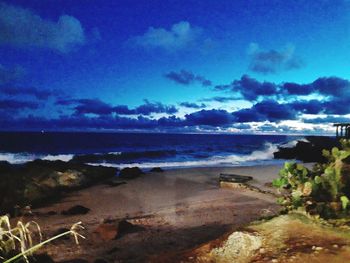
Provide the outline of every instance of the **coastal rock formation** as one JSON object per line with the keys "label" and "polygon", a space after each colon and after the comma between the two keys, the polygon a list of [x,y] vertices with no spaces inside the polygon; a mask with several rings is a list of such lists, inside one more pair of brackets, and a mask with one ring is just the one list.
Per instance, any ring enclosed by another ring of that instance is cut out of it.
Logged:
{"label": "coastal rock formation", "polygon": [[117,169],[98,166],[92,166],[83,164],[79,164],[71,162],[35,160],[21,165],[12,165],[6,162],[0,162],[0,179],[7,184],[0,184],[0,211],[13,213],[16,205],[22,207],[29,205],[39,206],[56,198],[59,198],[63,193],[74,189],[83,188],[116,176]]}
{"label": "coastal rock formation", "polygon": [[140,168],[136,167],[130,167],[132,168],[127,167],[127,168],[122,169],[119,174],[119,177],[123,179],[134,179],[138,177],[143,174],[144,174],[142,170]]}
{"label": "coastal rock formation", "polygon": [[292,159],[299,160],[305,162],[320,162],[322,163],[326,161],[326,159],[322,154],[322,150],[325,149],[329,150],[335,147],[339,147],[340,145],[339,141],[335,137],[317,136],[306,136],[306,140],[301,140],[297,141],[296,145],[291,147],[287,146],[282,146],[284,145],[278,147],[278,151],[274,153],[274,159]]}
{"label": "coastal rock formation", "polygon": [[[219,262],[224,263],[239,262],[289,262],[291,258],[295,262],[342,262],[350,257],[350,245],[349,232],[348,228],[336,227],[332,227],[324,225],[301,214],[290,214],[278,216],[270,220],[252,223],[241,231],[234,232],[230,235],[203,245],[190,253],[186,254],[186,258],[183,262]],[[186,260],[192,258],[195,260]]]}
{"label": "coastal rock formation", "polygon": [[165,171],[161,168],[159,167],[155,167],[151,169],[150,172],[156,173],[160,173]]}

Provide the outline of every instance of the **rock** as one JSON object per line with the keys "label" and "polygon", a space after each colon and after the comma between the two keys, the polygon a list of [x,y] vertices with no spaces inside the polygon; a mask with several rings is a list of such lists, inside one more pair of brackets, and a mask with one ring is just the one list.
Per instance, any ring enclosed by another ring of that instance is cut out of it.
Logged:
{"label": "rock", "polygon": [[111,179],[113,180],[109,180],[104,183],[112,187],[114,187],[125,184],[127,183],[125,181],[121,181],[116,179]]}
{"label": "rock", "polygon": [[58,199],[64,193],[79,188],[84,188],[107,179],[112,178],[116,175],[117,169],[99,166],[92,166],[80,163],[57,161],[36,160],[22,164],[10,164],[6,162],[0,162],[0,179],[7,184],[0,184],[0,210],[4,213],[9,213],[14,214],[14,206],[19,204],[20,208],[30,204],[34,207],[41,206]]}
{"label": "rock", "polygon": [[237,189],[246,189],[247,187],[247,185],[242,183],[238,183],[228,182],[221,181],[220,184],[220,188]]}
{"label": "rock", "polygon": [[142,170],[140,168],[136,167],[133,167],[129,168],[129,167],[121,170],[119,174],[119,177],[125,179],[133,179],[138,177],[143,174]]}
{"label": "rock", "polygon": [[161,168],[159,167],[155,167],[150,170],[150,172],[156,173],[161,173],[165,171]]}
{"label": "rock", "polygon": [[132,233],[133,233],[144,230],[144,228],[140,226],[136,225],[133,224],[124,219],[118,222],[107,220],[106,219],[106,223],[103,223],[98,226],[94,232],[103,240],[106,241],[115,240],[113,239],[119,238],[127,234]]}
{"label": "rock", "polygon": [[83,173],[79,171],[73,170],[68,170],[64,172],[56,172],[56,176],[58,184],[60,187],[75,188],[82,186],[85,179],[85,177]]}
{"label": "rock", "polygon": [[256,251],[260,249],[262,245],[262,241],[261,237],[255,235],[250,233],[238,232],[233,232],[227,239],[220,247],[212,249],[209,256],[210,262],[235,262],[239,263],[244,262],[249,262],[252,257]]}
{"label": "rock", "polygon": [[131,223],[126,220],[121,220],[118,225],[118,237],[120,237],[127,234],[142,231],[144,230],[144,227],[136,225],[135,225]]}
{"label": "rock", "polygon": [[298,141],[294,147],[286,147],[282,146],[278,147],[278,151],[274,153],[274,159],[293,159],[300,160],[304,162],[319,162],[323,163],[327,161],[325,157],[322,154],[322,150],[325,149],[329,150],[335,147],[339,147],[340,145],[339,141],[336,138],[323,136],[307,136],[306,141],[302,140]]}
{"label": "rock", "polygon": [[242,183],[245,183],[253,179],[253,177],[249,176],[238,175],[234,174],[225,174],[221,173],[219,177],[219,181],[222,182]]}
{"label": "rock", "polygon": [[93,232],[97,233],[100,238],[105,241],[108,241],[116,239],[118,235],[118,227],[116,224],[108,223],[104,223],[100,225],[99,225],[95,231]]}
{"label": "rock", "polygon": [[80,205],[77,205],[72,207],[67,210],[62,211],[61,214],[64,215],[80,215],[87,214],[90,210],[90,209]]}

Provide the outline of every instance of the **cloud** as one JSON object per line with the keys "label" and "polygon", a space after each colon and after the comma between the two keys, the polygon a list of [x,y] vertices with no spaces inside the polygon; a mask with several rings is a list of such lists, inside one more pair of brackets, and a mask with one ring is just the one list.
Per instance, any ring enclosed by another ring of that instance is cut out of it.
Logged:
{"label": "cloud", "polygon": [[0,100],[0,109],[3,110],[16,111],[24,109],[37,109],[39,105],[37,104],[39,103],[28,101],[10,100]]}
{"label": "cloud", "polygon": [[228,90],[237,94],[231,99],[245,99],[251,101],[256,101],[259,97],[270,96],[276,95],[278,91],[278,85],[271,82],[260,82],[253,78],[247,75],[243,75],[240,80],[234,80],[231,84],[227,85],[216,85],[213,90],[222,91]]}
{"label": "cloud", "polygon": [[278,122],[284,120],[293,120],[297,118],[297,113],[290,105],[286,104],[281,104],[275,101],[271,100],[266,100],[255,104],[252,108],[239,110],[232,113],[235,118],[235,122],[264,122],[262,121]]}
{"label": "cloud", "polygon": [[350,83],[348,80],[336,77],[322,77],[317,79],[311,83],[305,84],[290,83],[290,82],[285,83],[281,86],[281,90],[291,95],[307,95],[311,94],[316,93],[327,96],[334,96],[332,97],[345,96],[350,97]]}
{"label": "cloud", "polygon": [[8,86],[4,86],[0,87],[0,94],[12,96],[25,95],[27,95],[35,97],[40,100],[43,100],[48,98],[49,96],[54,95],[52,92],[52,91],[40,89],[33,87],[26,87]]}
{"label": "cloud", "polygon": [[159,102],[152,102],[145,100],[143,104],[133,109],[129,109],[129,107],[125,105],[121,105],[113,106],[98,99],[64,99],[62,100],[57,100],[56,103],[57,105],[66,106],[74,105],[75,114],[80,115],[85,114],[108,115],[114,113],[122,115],[149,115],[155,113],[160,113],[173,114],[178,111],[176,107],[172,105],[165,105]]}
{"label": "cloud", "polygon": [[176,107],[172,105],[165,105],[159,102],[150,102],[147,100],[145,100],[145,102],[143,105],[139,106],[135,109],[136,113],[136,114],[149,115],[152,113],[162,113],[173,114],[177,112],[178,111]]}
{"label": "cloud", "polygon": [[72,16],[67,15],[63,15],[58,18],[57,22],[42,18],[33,11],[32,10],[4,3],[0,3],[0,44],[13,46],[21,48],[30,48],[35,47],[51,49],[64,53],[69,52],[74,46],[85,44],[85,37],[84,30],[79,20]]}
{"label": "cloud", "polygon": [[267,51],[265,50],[261,50],[256,43],[251,43],[249,49],[249,54],[251,58],[249,68],[251,71],[263,74],[270,74],[277,73],[281,71],[287,71],[300,68],[304,66],[304,62],[298,57],[294,53],[295,48],[291,45],[280,51],[271,49]]}
{"label": "cloud", "polygon": [[203,104],[199,104],[187,102],[183,102],[179,104],[179,105],[183,107],[196,109],[205,108],[206,106],[206,104],[202,103]]}
{"label": "cloud", "polygon": [[318,124],[327,123],[350,123],[350,119],[349,117],[337,116],[331,116],[329,115],[325,117],[321,117],[309,119],[303,119],[303,122],[306,123]]}
{"label": "cloud", "polygon": [[181,72],[176,72],[172,71],[164,75],[167,78],[179,84],[185,85],[189,85],[195,83],[193,82],[197,82],[199,83],[203,86],[211,86],[212,84],[212,82],[204,77],[199,75],[196,75],[189,71],[183,70],[179,71]]}
{"label": "cloud", "polygon": [[227,97],[221,96],[213,96],[215,97],[201,99],[200,101],[208,102],[211,101],[215,101],[223,103],[226,102],[231,101],[240,100],[243,98],[240,96],[231,96]]}
{"label": "cloud", "polygon": [[217,110],[213,109],[211,110],[203,110],[193,113],[185,115],[186,123],[186,124],[191,126],[196,125],[200,125],[213,126],[217,127],[220,126],[224,126],[232,124],[234,120],[234,117],[228,112],[224,110]]}
{"label": "cloud", "polygon": [[200,36],[202,31],[200,28],[191,26],[189,22],[185,21],[181,21],[172,25],[170,29],[149,27],[149,29],[142,35],[133,37],[128,41],[145,48],[160,48],[165,50],[172,51],[178,50],[186,47],[197,42]]}

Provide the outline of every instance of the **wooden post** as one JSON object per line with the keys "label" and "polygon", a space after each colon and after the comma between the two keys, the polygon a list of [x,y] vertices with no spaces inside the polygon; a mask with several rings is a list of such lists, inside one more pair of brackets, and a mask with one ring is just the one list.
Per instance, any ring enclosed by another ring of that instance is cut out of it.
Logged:
{"label": "wooden post", "polygon": [[339,126],[336,126],[336,137],[339,137]]}

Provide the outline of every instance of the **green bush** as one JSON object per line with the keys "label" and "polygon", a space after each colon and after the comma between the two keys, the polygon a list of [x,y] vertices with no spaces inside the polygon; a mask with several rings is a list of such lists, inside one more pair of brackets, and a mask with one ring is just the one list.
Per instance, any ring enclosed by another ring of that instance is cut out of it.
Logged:
{"label": "green bush", "polygon": [[282,195],[278,200],[279,203],[285,206],[287,210],[300,209],[304,209],[311,214],[317,214],[324,218],[335,218],[345,216],[350,214],[350,206],[349,202],[350,196],[350,175],[346,169],[346,162],[350,155],[350,140],[341,140],[341,150],[335,147],[330,151],[324,150],[323,155],[329,161],[325,164],[316,164],[312,170],[307,169],[304,165],[296,163],[287,162],[281,170],[278,178],[273,181],[273,186],[279,189]]}

